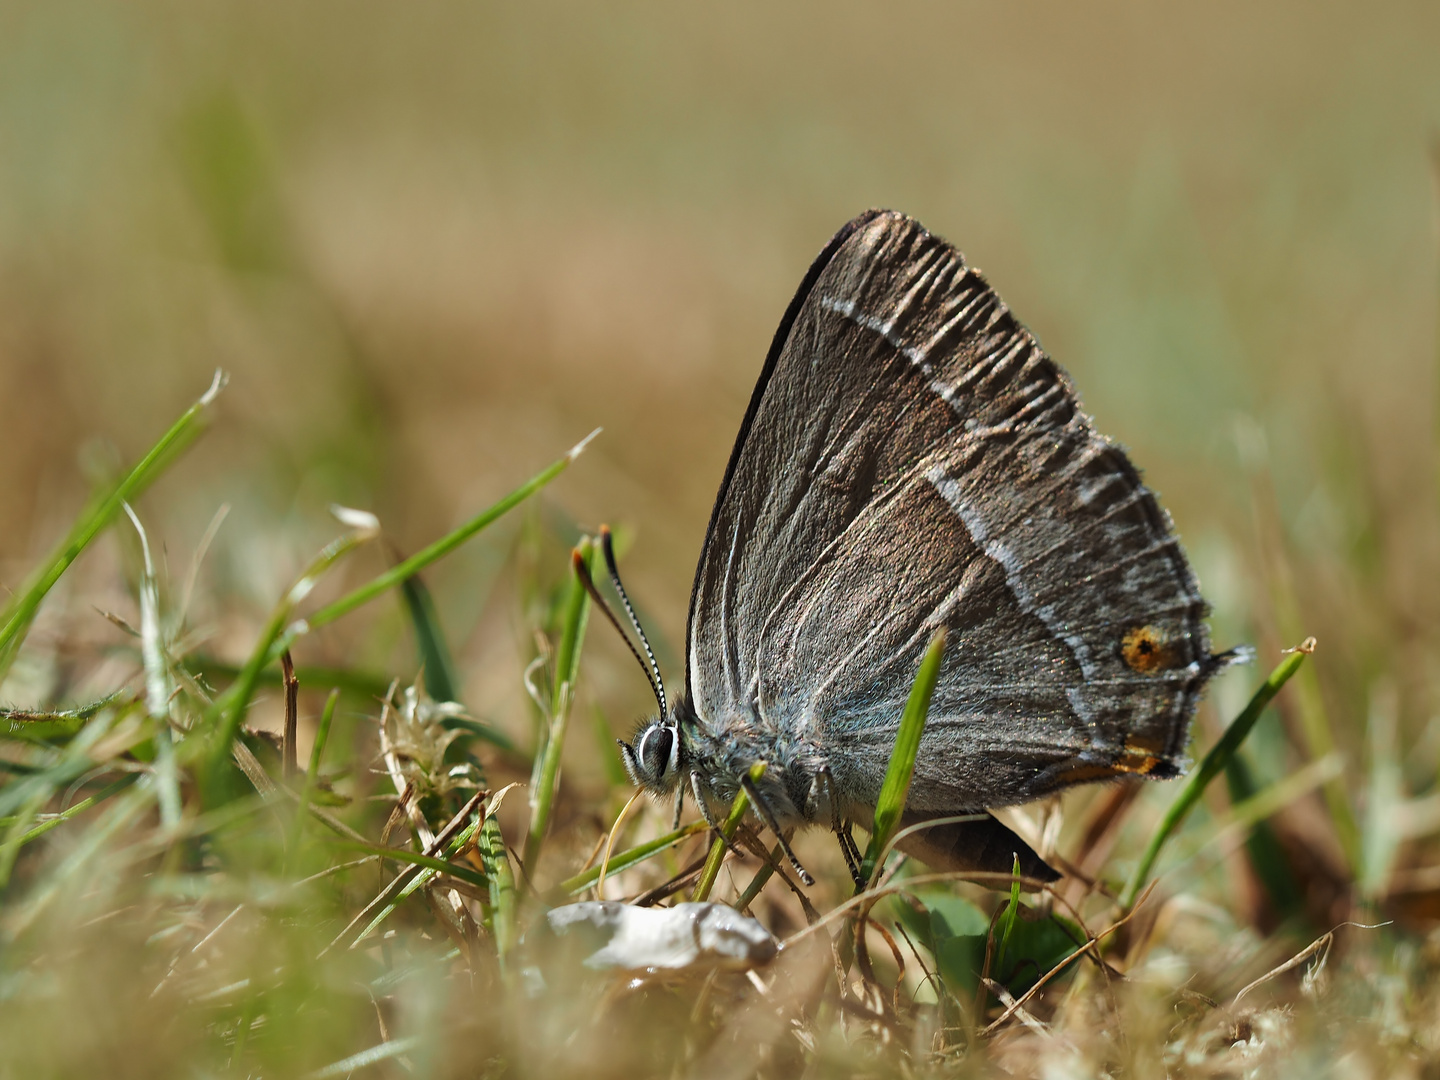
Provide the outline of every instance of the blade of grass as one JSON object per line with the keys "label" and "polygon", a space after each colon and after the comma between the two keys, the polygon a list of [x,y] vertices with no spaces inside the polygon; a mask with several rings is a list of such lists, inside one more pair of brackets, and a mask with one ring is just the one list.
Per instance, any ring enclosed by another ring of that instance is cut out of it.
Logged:
{"label": "blade of grass", "polygon": [[1013,856],[1013,871],[1014,878],[1011,888],[1008,906],[1004,915],[1001,936],[996,955],[994,968],[997,972],[1003,969],[1003,961],[1017,921],[1020,902],[1021,886],[1021,877],[1018,856]]}
{"label": "blade of grass", "polygon": [[[427,694],[437,702],[461,702],[460,682],[455,672],[453,657],[433,602],[432,595],[419,576],[413,576],[402,583],[402,593],[415,637]],[[458,730],[507,750],[516,750],[515,745],[506,735],[486,724],[464,717],[446,717],[439,722],[448,730]],[[481,764],[472,756],[466,757],[462,751],[468,740],[458,739],[447,751],[446,762],[466,760],[479,770]]]}
{"label": "blade of grass", "polygon": [[301,789],[287,850],[293,853],[297,847],[309,807],[309,802],[318,779],[320,765],[334,715],[341,693],[338,687],[332,689],[327,697],[317,729],[303,785]]}
{"label": "blade of grass", "polygon": [[37,793],[43,796],[42,801],[94,769],[96,764],[87,753],[112,727],[112,718],[102,713],[92,720],[68,745],[58,761],[46,768],[0,787],[0,816],[7,816],[33,800]]}
{"label": "blade of grass", "polygon": [[[380,894],[368,904],[322,952],[327,952],[349,938],[352,949],[375,931],[406,897],[435,878],[438,872],[435,868],[410,865],[400,872]],[[435,847],[428,852],[426,858],[442,854],[446,861],[459,854],[477,835],[486,820],[492,818],[505,790],[491,797],[482,819],[462,824],[477,808],[480,796],[473,797],[437,835]],[[357,935],[351,938],[350,932],[369,916],[370,920]],[[384,853],[386,858],[397,849],[385,848]],[[362,838],[359,843],[365,846],[369,843]]]}
{"label": "blade of grass", "polygon": [[[0,710],[0,738],[10,738],[47,741],[68,739],[77,733],[96,715],[107,707],[128,704],[131,699],[131,691],[122,689],[94,702],[69,710],[32,711],[26,710]],[[17,763],[6,763],[11,768]]]}
{"label": "blade of grass", "polygon": [[771,851],[770,860],[758,870],[748,886],[743,891],[733,905],[737,911],[744,912],[754,901],[774,874],[774,867],[783,856],[783,849],[778,843]]}
{"label": "blade of grass", "polygon": [[[703,821],[696,821],[660,837],[611,856],[607,865],[607,877],[616,874],[650,858],[693,835],[706,831],[708,827]],[[592,887],[599,878],[600,869],[597,865],[560,883],[558,889],[569,895],[576,895]]]}
{"label": "blade of grass", "polygon": [[1180,794],[1164,815],[1121,896],[1120,906],[1127,910],[1133,906],[1167,840],[1197,803],[1206,787],[1223,769],[1247,736],[1265,709],[1284,685],[1297,671],[1316,646],[1315,638],[1307,638],[1301,645],[1289,651],[1255,693],[1245,708],[1206,755],[1199,766],[1190,776]]}
{"label": "blade of grass", "polygon": [[361,606],[411,577],[427,566],[446,555],[558,477],[584,450],[588,444],[601,430],[596,429],[561,458],[468,522],[354,591],[315,612],[306,621],[311,629],[324,625]]}
{"label": "blade of grass", "polygon": [[126,501],[132,501],[152,483],[200,431],[201,421],[207,407],[224,387],[227,377],[218,370],[210,387],[171,427],[140,461],[104,496],[80,514],[65,540],[33,578],[5,607],[0,616],[0,683],[4,679],[44,598],[66,570],[110,522]]}
{"label": "blade of grass", "polygon": [[128,502],[122,502],[122,509],[129,518],[139,537],[142,554],[142,572],[138,590],[141,627],[142,657],[145,676],[147,706],[151,715],[160,721],[168,718],[170,698],[173,690],[161,636],[158,587],[147,533],[135,512]]}
{"label": "blade of grass", "polygon": [[502,973],[506,970],[507,957],[517,938],[516,908],[517,904],[515,881],[508,854],[498,821],[493,814],[489,814],[481,828],[477,848],[488,882],[491,928]]}
{"label": "blade of grass", "polygon": [[[1257,820],[1249,829],[1245,842],[1247,857],[1253,872],[1268,896],[1278,916],[1283,920],[1303,910],[1304,887],[1296,878],[1277,836],[1267,820]],[[1224,771],[1232,814],[1255,798],[1259,791],[1245,758],[1238,753],[1226,763]]]}
{"label": "blade of grass", "polygon": [[129,773],[94,794],[79,801],[45,821],[37,825],[18,839],[17,848],[37,838],[75,816],[105,801],[126,788],[140,777],[140,773]]}
{"label": "blade of grass", "polygon": [[617,788],[626,784],[628,779],[622,759],[618,751],[614,736],[601,708],[597,704],[592,707],[593,730],[597,744],[597,749],[606,780],[611,788]]}
{"label": "blade of grass", "polygon": [[431,593],[417,574],[401,581],[401,591],[411,622],[422,667],[425,687],[431,698],[439,702],[459,701],[457,680],[455,676],[452,658],[440,624]]}
{"label": "blade of grass", "polygon": [[[489,895],[488,916],[502,973],[506,971],[506,957],[516,939],[516,894],[514,878],[499,824],[492,811],[486,814],[480,827],[476,847],[484,872],[484,886]],[[402,593],[411,619],[428,694],[437,701],[459,701],[458,685],[449,648],[430,593],[417,574],[402,581]],[[508,745],[509,740],[472,721],[453,718],[445,723],[446,728],[459,727],[466,731]],[[371,932],[373,924],[362,933],[361,938]],[[396,902],[409,893],[408,888]]]}
{"label": "blade of grass", "polygon": [[594,561],[595,549],[588,537],[583,537],[572,554],[572,573],[564,603],[559,646],[557,650],[551,706],[550,729],[536,783],[532,788],[530,797],[531,815],[521,865],[526,877],[532,879],[550,817],[557,786],[564,742],[589,612],[590,599],[577,566],[583,563],[587,570]]}
{"label": "blade of grass", "polygon": [[933,690],[938,680],[945,647],[945,631],[941,627],[932,637],[920,665],[902,716],[875,811],[872,833],[861,868],[861,875],[867,887],[872,885],[881,868],[881,858],[903,814]]}
{"label": "blade of grass", "polygon": [[[703,902],[707,900],[716,880],[730,842],[734,836],[748,806],[748,798],[743,788],[737,792],[728,815],[720,830],[722,835],[715,838],[692,895],[693,902]],[[766,762],[756,762],[749,768],[749,777],[752,783],[758,782],[766,770]]]}
{"label": "blade of grass", "polygon": [[438,873],[444,873],[482,889],[487,889],[489,884],[486,878],[469,867],[403,848],[387,847],[375,844],[350,841],[336,841],[341,846],[350,847],[396,861],[402,862]]}

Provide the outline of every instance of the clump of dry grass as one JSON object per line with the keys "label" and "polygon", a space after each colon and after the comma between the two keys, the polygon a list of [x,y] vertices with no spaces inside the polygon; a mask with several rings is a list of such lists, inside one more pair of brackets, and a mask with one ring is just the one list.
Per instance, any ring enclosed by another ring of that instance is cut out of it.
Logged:
{"label": "clump of dry grass", "polygon": [[[855,899],[838,856],[819,842],[804,851],[821,881],[805,891],[736,815],[733,853],[694,822],[672,833],[667,809],[643,804],[617,821],[623,786],[591,791],[563,783],[560,765],[574,717],[590,599],[576,574],[531,583],[535,660],[512,676],[530,689],[538,737],[527,753],[460,704],[455,664],[419,572],[530,498],[577,457],[575,450],[443,539],[323,605],[308,600],[325,575],[381,532],[371,515],[338,510],[343,529],[282,593],[242,662],[231,667],[196,651],[182,600],[172,605],[133,500],[196,432],[220,382],[80,520],[68,539],[4,610],[0,663],[14,664],[41,603],[75,558],[110,526],[138,535],[137,627],[115,616],[132,640],[110,695],[78,709],[8,709],[0,720],[0,999],[0,1075],[585,1075],[1035,1075],[1074,1076],[1431,1075],[1440,1065],[1439,942],[1421,933],[1440,883],[1422,848],[1435,797],[1406,798],[1398,741],[1377,733],[1367,780],[1341,788],[1334,756],[1320,756],[1276,783],[1258,785],[1234,751],[1315,644],[1288,655],[1163,811],[1135,785],[1100,789],[1013,813],[1010,822],[1067,873],[1058,885],[930,873],[871,843],[877,880]],[[595,972],[544,932],[543,910],[601,889],[646,905],[700,895],[748,909],[785,943],[777,960],[759,971]],[[310,631],[398,590],[417,646],[415,685],[363,670],[292,666]],[[919,728],[906,727],[879,822],[898,817]],[[282,690],[283,722],[277,735],[251,726],[252,703],[263,686]],[[25,646],[37,654],[64,645],[54,637]],[[300,703],[325,694],[317,720]],[[910,720],[923,725],[923,681]],[[1229,800],[1206,786],[1224,773]]]}

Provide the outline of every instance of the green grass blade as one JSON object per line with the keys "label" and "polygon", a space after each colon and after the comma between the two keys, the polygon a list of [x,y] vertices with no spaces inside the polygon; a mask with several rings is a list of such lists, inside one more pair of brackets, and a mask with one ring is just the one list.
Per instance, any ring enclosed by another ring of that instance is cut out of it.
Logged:
{"label": "green grass blade", "polygon": [[[1268,895],[1278,917],[1283,920],[1303,912],[1304,890],[1302,883],[1297,881],[1277,835],[1267,820],[1256,821],[1249,829],[1245,844],[1247,856],[1252,870]],[[1236,753],[1226,764],[1224,771],[1232,811],[1247,805],[1260,793],[1244,757]]]}
{"label": "green grass blade", "polygon": [[122,689],[94,702],[69,710],[0,710],[0,738],[9,738],[42,741],[64,740],[74,736],[96,715],[107,707],[128,704],[131,699],[131,691]]}
{"label": "green grass blade", "polygon": [[734,903],[735,909],[742,912],[746,910],[758,896],[773,875],[775,866],[784,856],[784,849],[778,843],[771,851],[770,861],[761,867]]}
{"label": "green grass blade", "polygon": [[112,718],[101,715],[91,721],[68,745],[59,760],[45,768],[0,787],[0,817],[10,815],[39,795],[43,795],[42,801],[94,769],[97,763],[89,756],[89,750],[113,727]]}
{"label": "green grass blade", "polygon": [[617,788],[624,786],[628,781],[623,760],[617,748],[614,736],[601,708],[596,704],[592,709],[592,721],[599,760],[604,771],[604,776],[610,787]]}
{"label": "green grass blade", "polygon": [[1285,656],[1255,693],[1245,708],[1206,755],[1196,770],[1191,774],[1179,796],[1168,809],[1131,877],[1121,897],[1121,906],[1126,909],[1132,907],[1145,884],[1164,845],[1198,801],[1208,785],[1225,767],[1275,696],[1314,650],[1315,640],[1310,638]]}
{"label": "green grass blade", "polygon": [[332,688],[326,700],[316,732],[304,781],[299,797],[295,816],[292,824],[287,850],[293,853],[297,847],[308,811],[310,799],[317,784],[322,757],[341,692],[339,688]]}
{"label": "green grass blade", "polygon": [[468,522],[359,588],[317,611],[306,620],[311,629],[326,624],[359,607],[399,584],[449,553],[558,477],[583,451],[591,440],[599,433],[598,428],[561,458]]}
{"label": "green grass blade", "polygon": [[[570,710],[574,695],[580,656],[589,615],[590,597],[578,573],[573,568],[563,608],[560,642],[557,651],[551,705],[550,728],[536,782],[531,791],[531,816],[521,864],[527,876],[532,878],[543,842],[553,804]],[[595,548],[588,538],[582,538],[575,550],[575,557],[583,560],[588,567],[594,563]]]}
{"label": "green grass blade", "polygon": [[862,878],[871,885],[880,869],[880,858],[899,824],[908,798],[908,792],[933,690],[938,680],[945,647],[945,633],[943,627],[934,634],[920,665],[903,713],[876,807],[872,832],[861,870]]}
{"label": "green grass blade", "polygon": [[444,873],[482,889],[488,888],[488,882],[486,878],[469,867],[402,848],[385,847],[380,845],[346,840],[336,841],[340,846],[349,847],[396,861],[405,863],[438,873]]}
{"label": "green grass blade", "polygon": [[[402,875],[412,875],[392,898],[382,905],[370,922],[352,940],[352,947],[370,936],[399,906],[404,900],[436,877],[438,870],[429,866],[420,866],[417,873],[410,871],[402,871]],[[481,833],[480,850],[484,860],[483,828],[479,822],[472,822],[459,832],[445,847],[446,858],[456,855],[476,836],[478,829]],[[386,858],[399,849],[384,848]],[[345,841],[353,846],[355,842]],[[487,814],[487,822],[492,817]],[[367,846],[363,841],[359,846]],[[401,879],[397,876],[396,883]]]}
{"label": "green grass blade", "polygon": [[[736,832],[748,806],[748,797],[742,787],[736,795],[728,815],[720,830],[723,836],[715,838],[692,895],[692,901],[702,902],[708,899],[724,859],[728,844]],[[758,782],[766,770],[766,762],[757,762],[750,767],[749,777],[752,782]]]}
{"label": "green grass blade", "polygon": [[422,667],[425,688],[430,697],[439,702],[459,701],[458,681],[455,675],[452,657],[430,591],[418,575],[413,575],[401,582],[401,591],[411,622]]}
{"label": "green grass blade", "polygon": [[226,376],[218,370],[211,386],[171,427],[140,461],[103,497],[82,512],[64,541],[28,584],[0,611],[0,683],[4,679],[44,598],[68,568],[111,521],[125,502],[133,500],[153,482],[199,432],[206,409],[225,385]]}
{"label": "green grass blade", "polygon": [[487,816],[481,829],[477,848],[488,881],[491,915],[491,927],[500,964],[504,972],[508,954],[517,939],[517,899],[514,876],[498,821],[492,813]]}
{"label": "green grass blade", "polygon": [[[606,867],[607,876],[621,872],[654,856],[691,836],[704,832],[708,828],[703,821],[697,821],[650,841],[611,856]],[[597,865],[562,882],[558,888],[568,895],[576,895],[595,885],[601,868]]]}
{"label": "green grass blade", "polygon": [[995,967],[997,971],[1001,970],[1007,949],[1014,932],[1019,910],[1021,889],[1018,855],[1014,856],[1012,872],[1014,876],[1009,897],[1009,902],[1004,916],[1000,941],[996,952]]}
{"label": "green grass blade", "polygon": [[[432,699],[442,702],[461,702],[460,682],[455,670],[453,659],[430,592],[418,575],[401,582],[402,593],[415,637],[426,690]],[[463,717],[447,717],[440,721],[447,730],[459,730],[507,750],[515,750],[514,743],[502,732],[486,724]],[[465,739],[457,741],[447,753],[447,761],[455,760],[450,755],[462,749],[467,744]],[[471,756],[469,760],[477,769],[480,763]]]}
{"label": "green grass blade", "polygon": [[73,817],[103,802],[126,788],[140,777],[140,773],[129,773],[94,794],[79,801],[47,820],[34,827],[18,839],[17,848],[39,837]]}

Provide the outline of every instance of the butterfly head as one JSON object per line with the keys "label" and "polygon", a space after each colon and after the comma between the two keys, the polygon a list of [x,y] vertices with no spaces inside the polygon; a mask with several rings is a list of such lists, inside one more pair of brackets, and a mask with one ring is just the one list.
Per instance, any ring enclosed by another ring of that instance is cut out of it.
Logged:
{"label": "butterfly head", "polygon": [[674,720],[662,716],[651,720],[638,729],[630,742],[619,741],[626,769],[635,784],[663,794],[674,790],[681,774],[681,745],[678,726]]}

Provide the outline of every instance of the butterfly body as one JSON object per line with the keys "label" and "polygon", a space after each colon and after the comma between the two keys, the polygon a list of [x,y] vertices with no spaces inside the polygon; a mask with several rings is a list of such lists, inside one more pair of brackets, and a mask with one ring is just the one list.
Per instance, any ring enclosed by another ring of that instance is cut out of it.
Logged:
{"label": "butterfly body", "polygon": [[756,792],[767,824],[783,829],[816,821],[870,820],[914,673],[931,635],[943,627],[948,641],[909,791],[910,816],[936,818],[1022,803],[1078,783],[1130,775],[1164,778],[1182,771],[1190,718],[1208,679],[1233,657],[1211,655],[1204,619],[1207,608],[1169,520],[1123,451],[1094,430],[1067,377],[958,251],[904,215],[871,210],[843,228],[814,262],[776,333],[717,496],[691,595],[685,695],[622,746],[633,779],[659,793],[689,788],[709,818],[722,813],[756,760],[768,763]]}

